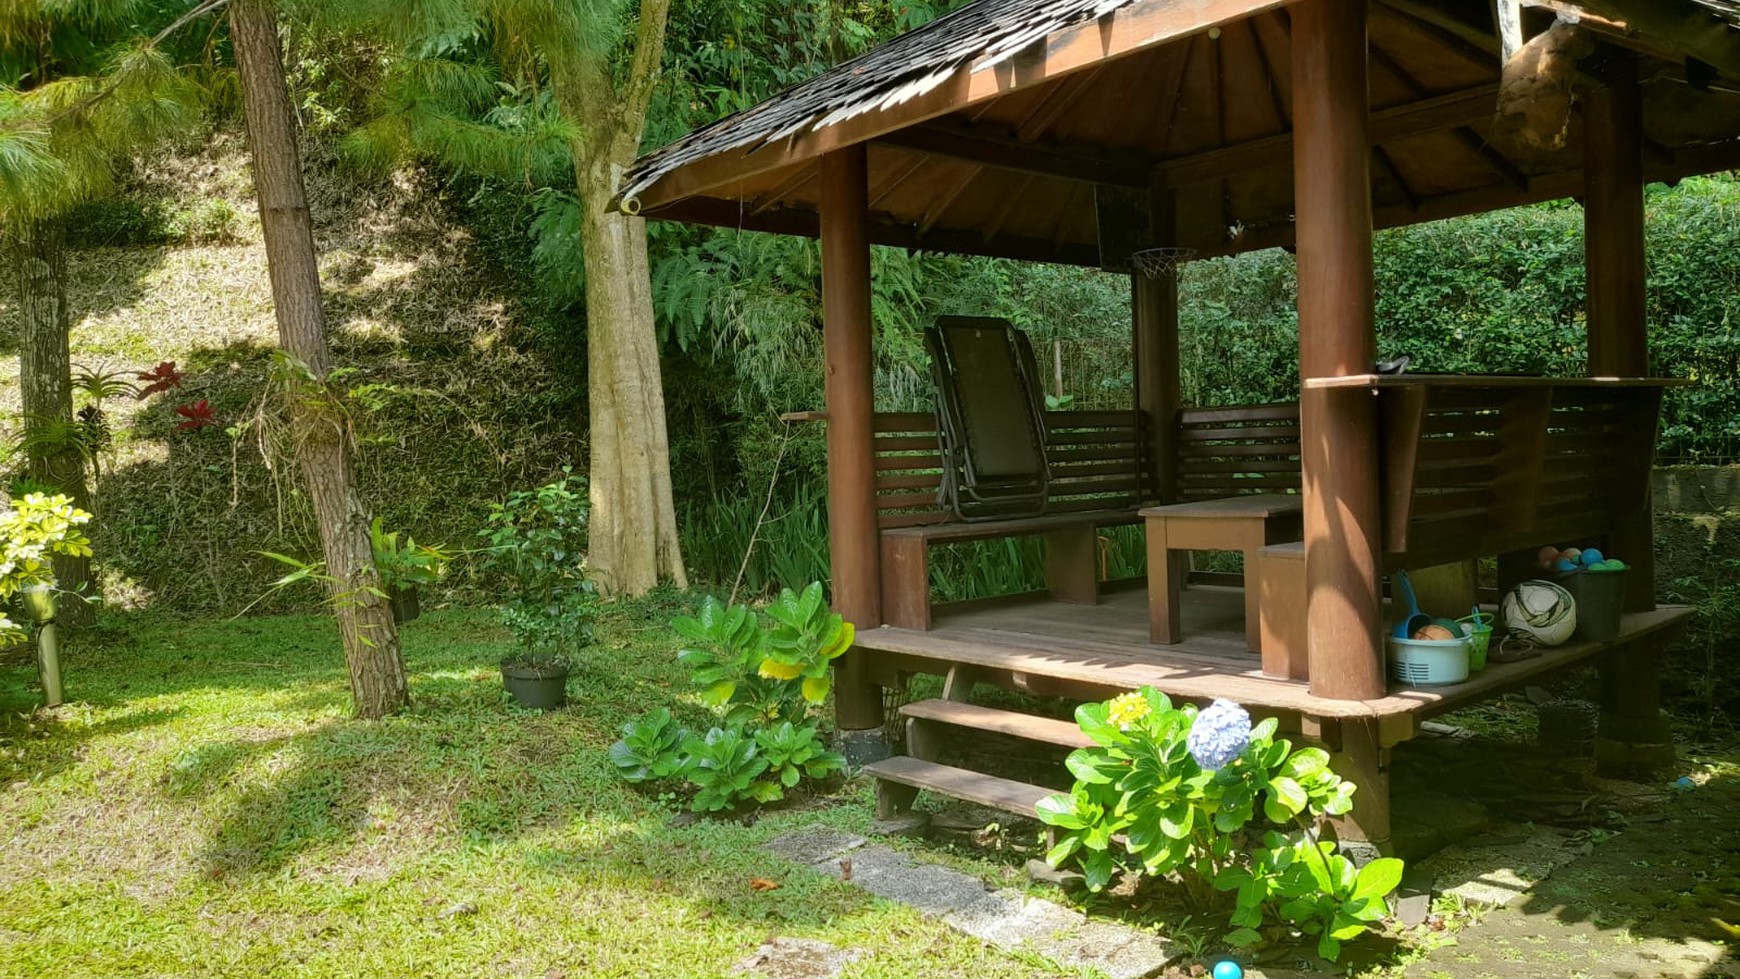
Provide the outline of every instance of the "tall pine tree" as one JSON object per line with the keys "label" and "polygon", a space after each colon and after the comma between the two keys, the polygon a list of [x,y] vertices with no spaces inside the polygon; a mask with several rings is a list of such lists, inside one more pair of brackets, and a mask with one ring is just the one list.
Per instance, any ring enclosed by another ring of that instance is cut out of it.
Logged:
{"label": "tall pine tree", "polygon": [[370,549],[369,518],[355,489],[349,426],[328,382],[330,360],[311,220],[304,188],[293,108],[284,74],[276,18],[269,0],[230,0],[231,41],[237,64],[280,341],[289,358],[282,370],[294,455],[313,508],[338,617],[357,716],[378,719],[408,704],[408,691],[396,626]]}

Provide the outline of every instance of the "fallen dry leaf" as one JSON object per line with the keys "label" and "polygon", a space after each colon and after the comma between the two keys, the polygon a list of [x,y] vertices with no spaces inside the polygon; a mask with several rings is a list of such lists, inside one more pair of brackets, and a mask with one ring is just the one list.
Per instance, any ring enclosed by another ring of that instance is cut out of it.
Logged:
{"label": "fallen dry leaf", "polygon": [[751,878],[749,883],[752,891],[757,892],[764,892],[779,889],[781,885],[776,881],[770,879],[757,877],[758,878]]}

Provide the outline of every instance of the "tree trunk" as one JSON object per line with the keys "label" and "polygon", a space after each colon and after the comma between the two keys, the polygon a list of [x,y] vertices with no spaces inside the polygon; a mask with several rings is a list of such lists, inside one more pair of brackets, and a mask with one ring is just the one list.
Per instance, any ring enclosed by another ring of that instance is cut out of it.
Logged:
{"label": "tree trunk", "polygon": [[[22,408],[29,444],[27,474],[30,479],[69,495],[82,509],[91,509],[84,474],[85,455],[70,437],[74,432],[70,348],[71,318],[65,291],[64,230],[58,219],[27,223],[15,229],[11,260],[17,275],[17,297],[21,314],[20,355]],[[65,592],[86,595],[90,586],[90,558],[54,557],[57,586]],[[90,621],[90,605],[66,593],[57,604],[57,617],[62,623],[78,625]]]}
{"label": "tree trunk", "polygon": [[234,0],[231,7],[231,34],[240,82],[281,347],[309,370],[310,378],[288,370],[288,410],[294,449],[315,514],[345,651],[357,716],[374,719],[396,711],[409,702],[396,628],[373,561],[367,515],[354,487],[349,429],[326,380],[330,362],[310,216],[305,196],[293,115],[282,65],[275,18],[267,0]]}
{"label": "tree trunk", "polygon": [[644,222],[606,209],[623,165],[598,152],[591,163],[576,166],[583,217],[582,227],[588,331],[590,439],[590,484],[589,567],[602,594],[634,596],[648,592],[666,575],[682,588],[688,584],[677,535],[669,462],[667,429]]}

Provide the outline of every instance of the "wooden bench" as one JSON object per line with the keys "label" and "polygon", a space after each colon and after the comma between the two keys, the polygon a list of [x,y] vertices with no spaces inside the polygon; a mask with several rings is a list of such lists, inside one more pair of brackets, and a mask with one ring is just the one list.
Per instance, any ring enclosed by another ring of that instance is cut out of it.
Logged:
{"label": "wooden bench", "polygon": [[1152,485],[1152,467],[1141,453],[1137,415],[1130,411],[1053,411],[1045,413],[1050,489],[1048,513],[1035,517],[963,522],[938,504],[941,467],[935,417],[928,413],[877,413],[874,446],[881,548],[883,619],[893,627],[930,629],[930,552],[932,545],[1023,536],[1043,536],[1045,543],[1045,568],[1048,591],[1059,600],[1092,604],[1098,597],[1097,529],[1140,521],[1136,509],[1144,488]]}
{"label": "wooden bench", "polygon": [[[889,625],[919,629],[930,628],[929,553],[933,544],[1033,535],[1045,537],[1046,589],[1059,600],[1092,604],[1098,597],[1097,535],[1100,528],[1138,523],[1140,504],[1155,501],[1156,471],[1143,439],[1149,423],[1130,411],[1050,411],[1045,413],[1051,494],[1046,514],[1038,517],[962,523],[937,503],[941,472],[935,417],[928,413],[877,413],[874,446],[882,556],[883,618]],[[1186,501],[1299,488],[1298,405],[1290,403],[1182,410],[1177,420],[1179,494]]]}

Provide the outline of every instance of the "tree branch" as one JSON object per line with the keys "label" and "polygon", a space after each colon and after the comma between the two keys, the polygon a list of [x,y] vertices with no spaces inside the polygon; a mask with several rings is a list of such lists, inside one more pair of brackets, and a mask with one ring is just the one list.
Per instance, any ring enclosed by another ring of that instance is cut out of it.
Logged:
{"label": "tree branch", "polygon": [[[98,91],[38,122],[20,119],[12,121],[0,127],[0,131],[8,131],[30,127],[52,128],[54,124],[68,117],[88,111],[109,98],[116,92],[120,84],[120,78],[113,78]],[[182,15],[147,41],[141,50],[148,51],[154,49],[176,32],[193,21],[226,5],[230,0],[205,0],[193,9]]]}
{"label": "tree branch", "polygon": [[622,108],[623,130],[637,145],[643,132],[650,102],[660,74],[666,38],[670,0],[642,0],[633,61],[625,88]]}

